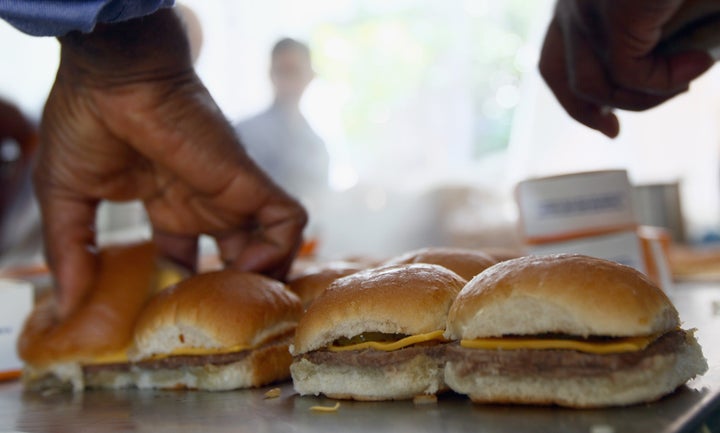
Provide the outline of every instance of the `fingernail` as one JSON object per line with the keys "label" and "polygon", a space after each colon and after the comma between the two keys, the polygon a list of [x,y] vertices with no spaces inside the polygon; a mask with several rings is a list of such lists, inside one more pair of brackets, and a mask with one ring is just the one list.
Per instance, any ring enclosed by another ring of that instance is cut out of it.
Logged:
{"label": "fingernail", "polygon": [[616,138],[619,134],[619,120],[610,107],[604,106],[600,108],[600,116],[596,117],[596,122],[595,129],[596,129],[603,134],[612,139]]}

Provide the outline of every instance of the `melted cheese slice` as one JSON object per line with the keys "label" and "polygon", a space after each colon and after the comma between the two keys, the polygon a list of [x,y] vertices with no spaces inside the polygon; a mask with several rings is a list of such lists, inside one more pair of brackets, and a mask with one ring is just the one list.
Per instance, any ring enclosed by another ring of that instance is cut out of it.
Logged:
{"label": "melted cheese slice", "polygon": [[233,353],[251,349],[251,347],[246,345],[236,345],[231,347],[219,348],[209,348],[187,347],[183,347],[177,348],[166,354],[156,354],[146,359],[153,360],[166,358],[174,356],[191,356],[214,355],[220,354]]}
{"label": "melted cheese slice", "polygon": [[177,266],[163,263],[156,273],[153,292],[156,293],[161,291],[179,282],[188,276],[187,273]]}
{"label": "melted cheese slice", "polygon": [[86,362],[82,362],[83,365],[112,364],[119,363],[125,363],[129,362],[128,359],[127,352],[124,350],[113,353],[107,353],[102,355],[96,356],[91,360]]}
{"label": "melted cheese slice", "polygon": [[328,348],[329,351],[334,352],[360,350],[372,348],[372,349],[384,351],[394,351],[411,345],[429,341],[438,340],[444,341],[443,335],[444,331],[442,329],[437,331],[409,336],[393,342],[380,342],[372,341],[366,342],[343,346],[330,345]]}
{"label": "melted cheese slice", "polygon": [[637,337],[619,338],[608,341],[585,341],[561,339],[543,338],[525,338],[519,337],[497,338],[485,338],[469,340],[461,340],[460,345],[466,348],[492,350],[508,350],[531,349],[537,350],[550,349],[563,349],[598,354],[604,354],[639,351],[644,349],[658,336],[652,336],[648,337]]}

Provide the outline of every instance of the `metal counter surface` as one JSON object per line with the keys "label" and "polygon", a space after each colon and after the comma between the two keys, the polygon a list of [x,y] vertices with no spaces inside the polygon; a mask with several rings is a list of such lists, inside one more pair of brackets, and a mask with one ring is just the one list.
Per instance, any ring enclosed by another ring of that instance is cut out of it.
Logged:
{"label": "metal counter surface", "polygon": [[639,432],[646,433],[714,431],[700,426],[711,416],[716,422],[720,416],[720,312],[720,286],[684,284],[678,287],[673,298],[687,327],[698,327],[698,336],[710,365],[710,372],[658,402],[630,407],[595,410],[574,410],[551,407],[489,406],[474,405],[461,396],[450,394],[441,396],[436,404],[415,405],[411,402],[393,402],[371,403],[341,402],[340,409],[331,413],[320,413],[309,410],[312,405],[332,406],[334,401],[322,398],[300,397],[294,393],[290,384],[281,384],[282,394],[278,399],[264,399],[264,392],[273,387],[254,390],[212,393],[187,391],[153,391],[143,390],[91,391],[83,393],[25,393],[18,382],[0,384],[0,432],[50,432],[54,433],[103,432],[313,432],[466,432],[575,432],[604,433]]}

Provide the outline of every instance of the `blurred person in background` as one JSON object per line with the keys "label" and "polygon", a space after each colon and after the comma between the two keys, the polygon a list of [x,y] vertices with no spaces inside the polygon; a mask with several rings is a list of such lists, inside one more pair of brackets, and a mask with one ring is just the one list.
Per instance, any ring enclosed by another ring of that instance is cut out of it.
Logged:
{"label": "blurred person in background", "polygon": [[249,154],[278,184],[296,197],[305,199],[324,193],[328,187],[328,177],[329,155],[323,140],[315,133],[301,112],[300,103],[306,89],[315,76],[312,66],[310,49],[306,44],[290,38],[284,38],[277,42],[272,49],[271,56],[270,78],[274,93],[274,101],[268,109],[237,124],[236,129]]}
{"label": "blurred person in background", "polygon": [[32,192],[31,167],[37,144],[37,134],[34,126],[19,110],[16,106],[7,101],[0,99],[0,266],[4,267],[10,264],[35,258],[41,252],[41,241],[39,212]]}

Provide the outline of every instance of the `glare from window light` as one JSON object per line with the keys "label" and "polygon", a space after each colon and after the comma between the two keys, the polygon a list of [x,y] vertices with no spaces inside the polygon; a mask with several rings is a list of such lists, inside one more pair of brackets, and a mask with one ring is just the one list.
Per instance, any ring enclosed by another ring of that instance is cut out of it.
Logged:
{"label": "glare from window light", "polygon": [[389,49],[401,53],[405,51],[407,47],[406,41],[407,37],[405,29],[402,25],[388,25],[382,26],[377,30],[376,38],[383,42],[385,49]]}
{"label": "glare from window light", "polygon": [[368,209],[372,211],[379,211],[383,210],[386,206],[387,202],[387,195],[384,189],[379,187],[375,187],[368,190],[365,196],[365,202]]}
{"label": "glare from window light", "polygon": [[495,95],[495,100],[499,107],[506,109],[510,109],[515,107],[519,101],[519,95],[518,88],[514,85],[504,85],[499,87]]}
{"label": "glare from window light", "polygon": [[497,45],[496,49],[497,49],[498,54],[504,57],[511,57],[516,55],[518,49],[522,46],[523,42],[523,38],[519,35],[515,33],[508,32],[496,41]]}
{"label": "glare from window light", "polygon": [[329,174],[329,185],[332,190],[337,191],[345,191],[355,186],[358,182],[358,175],[354,168],[350,164],[344,163],[339,163],[335,164],[331,163]]}
{"label": "glare from window light", "polygon": [[500,107],[495,99],[486,99],[482,105],[481,111],[483,116],[488,119],[501,119],[504,110]]}
{"label": "glare from window light", "polygon": [[465,0],[463,3],[463,8],[467,14],[473,17],[481,17],[487,15],[489,11],[489,0]]}
{"label": "glare from window light", "polygon": [[521,46],[517,51],[515,55],[514,62],[514,67],[520,72],[524,72],[535,66],[539,60],[539,54],[535,48],[530,46]]}
{"label": "glare from window light", "polygon": [[343,62],[350,61],[352,57],[352,45],[348,43],[348,41],[340,37],[329,37],[322,45],[323,55],[330,59]]}
{"label": "glare from window light", "polygon": [[369,119],[372,123],[379,124],[383,124],[388,122],[390,118],[390,110],[386,107],[388,106],[380,105],[373,106],[369,114]]}

